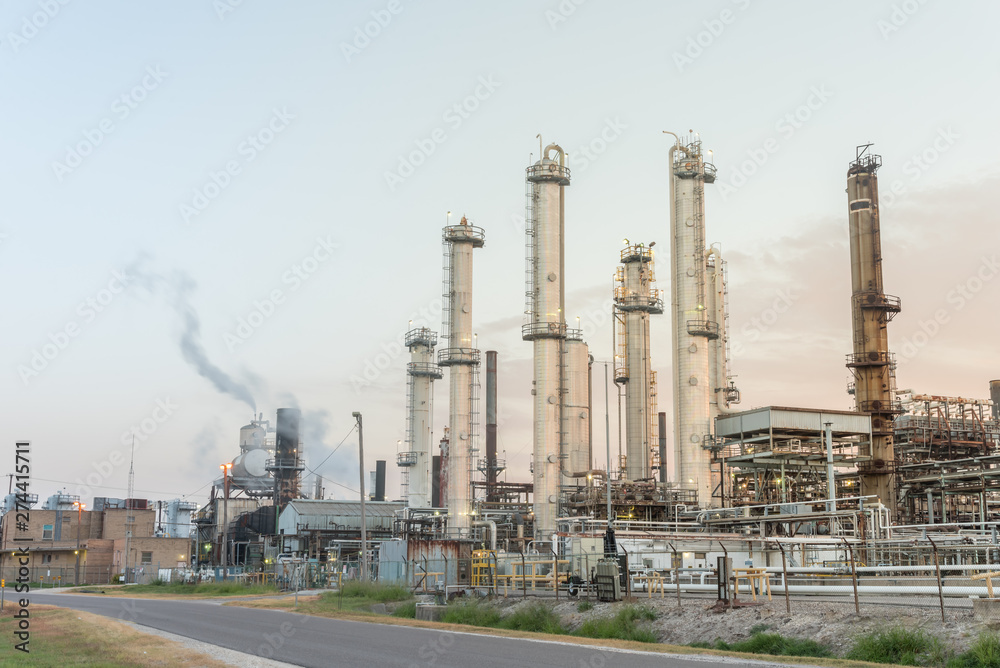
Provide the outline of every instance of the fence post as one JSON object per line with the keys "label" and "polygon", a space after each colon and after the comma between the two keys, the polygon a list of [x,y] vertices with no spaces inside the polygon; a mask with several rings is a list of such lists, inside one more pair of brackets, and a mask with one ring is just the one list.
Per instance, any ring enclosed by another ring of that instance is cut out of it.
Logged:
{"label": "fence post", "polygon": [[852,546],[849,545],[846,538],[841,538],[849,552],[849,556],[851,564],[852,579],[856,612],[856,615],[860,616],[858,593],[858,586],[857,579],[856,564]]}
{"label": "fence post", "polygon": [[[729,588],[728,578],[725,583],[728,599],[729,597],[729,608],[733,609],[734,605],[734,601],[736,594],[736,589],[735,586],[731,596],[728,596]],[[720,546],[724,553],[724,557],[728,568],[729,562],[728,551],[720,539]],[[724,575],[721,571],[718,574],[719,579],[723,579]]]}
{"label": "fence post", "polygon": [[553,556],[553,582],[556,600],[558,602],[559,598],[558,585],[558,558],[551,544],[549,546],[551,552]]}
{"label": "fence post", "polygon": [[940,565],[936,543],[928,536],[927,538],[932,546],[935,565],[940,607],[942,622],[945,622],[945,613],[943,601],[943,589]]}
{"label": "fence post", "polygon": [[668,543],[673,554],[675,585],[676,583],[676,595],[678,607],[681,607],[680,569],[681,563],[678,559],[676,549],[672,543]]}
{"label": "fence post", "polygon": [[523,549],[523,544],[522,547],[521,557],[522,561],[522,573],[521,571],[522,582],[523,598],[526,598],[526,567]]}
{"label": "fence post", "polygon": [[777,544],[781,553],[783,576],[783,587],[786,605],[786,612],[790,614],[790,605],[789,588],[786,556],[783,547],[779,541]]}

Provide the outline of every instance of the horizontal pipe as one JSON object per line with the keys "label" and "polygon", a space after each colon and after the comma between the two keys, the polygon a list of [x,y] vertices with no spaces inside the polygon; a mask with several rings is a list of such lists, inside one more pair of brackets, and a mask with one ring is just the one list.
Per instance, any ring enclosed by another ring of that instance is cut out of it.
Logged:
{"label": "horizontal pipe", "polygon": [[[935,586],[907,586],[903,587],[859,585],[857,589],[859,595],[916,595],[937,596],[939,589]],[[789,585],[788,590],[790,594],[844,595],[853,596],[854,589],[852,585]],[[943,596],[967,598],[971,596],[986,598],[987,591],[985,586],[975,587],[945,586],[941,589]],[[692,592],[718,592],[718,584],[686,584],[682,582],[680,586],[681,591]],[[772,594],[784,593],[785,587],[777,582],[770,586]],[[677,584],[664,580],[664,590],[677,590]],[[633,582],[633,591],[648,591],[645,584],[638,585]],[[750,596],[748,587],[745,596]]]}

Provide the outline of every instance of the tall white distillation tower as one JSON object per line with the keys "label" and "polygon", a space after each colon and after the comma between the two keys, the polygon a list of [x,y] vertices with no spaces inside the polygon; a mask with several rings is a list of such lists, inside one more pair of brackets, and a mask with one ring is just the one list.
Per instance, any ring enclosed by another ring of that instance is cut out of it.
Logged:
{"label": "tall white distillation tower", "polygon": [[447,506],[449,517],[449,529],[463,534],[471,527],[472,498],[471,485],[472,467],[477,448],[479,383],[478,372],[480,353],[473,345],[472,325],[473,250],[484,245],[485,236],[482,228],[471,226],[464,215],[459,225],[447,225],[443,230],[444,252],[444,275],[443,288],[445,329],[448,339],[447,347],[438,351],[438,364],[449,367],[450,397],[450,435],[447,470]]}
{"label": "tall white distillation tower", "polygon": [[411,360],[408,364],[406,450],[398,453],[396,462],[402,469],[407,505],[411,508],[431,508],[432,428],[433,406],[433,381],[442,378],[442,371],[434,359],[434,351],[437,341],[437,333],[425,327],[410,329],[405,336],[405,344],[410,350]]}
{"label": "tall white distillation tower", "polygon": [[561,459],[564,449],[563,407],[566,389],[563,359],[566,341],[564,259],[565,189],[570,183],[570,173],[565,164],[565,153],[558,145],[550,144],[541,151],[540,159],[526,169],[526,323],[522,328],[522,339],[533,343],[534,378],[533,383],[533,505],[536,540],[549,541],[555,531],[560,487]]}
{"label": "tall white distillation tower", "polygon": [[719,504],[712,494],[717,482],[712,475],[713,416],[728,411],[729,403],[738,401],[738,394],[726,377],[726,335],[724,266],[717,250],[707,252],[705,239],[704,188],[715,181],[716,167],[703,155],[700,138],[696,135],[681,138],[668,132],[676,138],[669,151],[671,174],[670,187],[671,281],[675,478],[680,489],[696,491],[699,505],[705,507]]}
{"label": "tall white distillation tower", "polygon": [[666,464],[659,462],[657,443],[656,386],[655,372],[651,371],[649,315],[663,313],[663,303],[658,291],[655,287],[653,248],[639,244],[626,246],[621,252],[614,293],[615,315],[615,382],[626,386],[626,462],[624,472],[625,479],[632,481],[653,478],[653,467]]}

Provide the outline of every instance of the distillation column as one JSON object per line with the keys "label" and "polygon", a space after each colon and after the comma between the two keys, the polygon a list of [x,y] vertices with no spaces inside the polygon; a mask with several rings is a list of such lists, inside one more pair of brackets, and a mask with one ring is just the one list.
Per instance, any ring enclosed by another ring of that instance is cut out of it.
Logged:
{"label": "distillation column", "polygon": [[591,359],[588,345],[583,341],[580,330],[568,329],[565,345],[566,387],[563,415],[565,438],[564,465],[565,486],[576,488],[587,485],[587,476],[591,471],[590,385]]}
{"label": "distillation column", "polygon": [[437,342],[437,333],[423,326],[406,332],[405,343],[411,353],[411,360],[407,366],[408,380],[406,450],[397,454],[397,465],[402,468],[407,504],[411,508],[426,508],[431,506],[432,421],[433,415],[433,381],[442,378],[442,371],[434,360],[434,348]]}
{"label": "distillation column", "polygon": [[656,458],[652,456],[656,441],[655,374],[651,371],[649,314],[661,314],[664,308],[658,290],[652,287],[655,281],[652,248],[640,244],[627,246],[620,255],[622,265],[618,268],[614,293],[616,341],[620,342],[615,357],[616,368],[615,381],[626,386],[626,456],[625,479],[632,481],[653,478],[653,459],[659,462],[658,451]]}
{"label": "distillation column", "polygon": [[877,173],[882,157],[868,152],[870,145],[858,146],[856,160],[850,164],[847,177],[852,288],[852,312],[853,352],[846,363],[855,377],[855,398],[858,411],[872,415],[872,441],[869,461],[859,463],[862,495],[875,495],[895,516],[897,501],[895,491],[895,460],[893,438],[893,420],[899,412],[894,398],[895,384],[895,363],[888,346],[887,324],[901,308],[899,298],[885,294],[883,288]]}
{"label": "distillation column", "polygon": [[680,489],[697,491],[698,504],[704,508],[719,502],[711,496],[714,488],[711,467],[712,426],[710,409],[715,383],[710,371],[711,343],[720,337],[720,325],[709,310],[707,300],[707,267],[704,212],[704,186],[715,181],[716,167],[703,158],[700,138],[694,136],[678,140],[670,147],[671,180],[670,184],[671,278],[674,427],[675,477]]}
{"label": "distillation column", "polygon": [[484,232],[482,228],[471,226],[464,215],[459,225],[447,225],[443,231],[445,250],[444,300],[445,328],[448,338],[448,347],[438,351],[438,365],[449,367],[450,398],[450,436],[447,465],[447,506],[449,517],[449,528],[464,532],[471,527],[472,496],[471,485],[472,466],[477,449],[478,413],[478,368],[481,353],[473,346],[472,331],[473,250],[484,245]]}
{"label": "distillation column", "polygon": [[533,343],[533,504],[536,540],[549,541],[556,528],[562,455],[565,441],[563,410],[565,395],[564,355],[567,332],[565,317],[564,240],[565,188],[570,184],[570,171],[565,165],[565,154],[558,145],[552,144],[543,149],[539,160],[526,169],[526,226],[527,248],[526,287],[526,323],[522,328],[522,339]]}

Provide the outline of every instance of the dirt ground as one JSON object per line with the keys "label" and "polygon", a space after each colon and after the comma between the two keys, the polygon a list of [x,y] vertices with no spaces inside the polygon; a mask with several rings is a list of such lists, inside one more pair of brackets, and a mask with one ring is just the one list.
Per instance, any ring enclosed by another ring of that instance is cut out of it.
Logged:
{"label": "dirt ground", "polygon": [[[824,602],[805,600],[792,600],[792,614],[787,613],[783,597],[770,602],[718,612],[711,610],[714,602],[707,599],[682,599],[682,606],[678,609],[676,599],[655,597],[651,600],[641,595],[634,599],[634,604],[652,607],[659,617],[651,624],[658,633],[660,642],[683,646],[698,641],[713,642],[717,637],[730,643],[748,638],[754,628],[776,632],[788,637],[811,639],[828,646],[838,657],[849,650],[854,636],[882,627],[899,625],[908,628],[920,628],[940,638],[955,652],[963,652],[986,625],[972,617],[971,609],[949,609],[946,614],[947,622],[942,623],[939,609],[932,607],[874,605],[862,605],[860,617],[855,615],[853,602]],[[498,598],[493,601],[505,614],[525,605],[540,601],[552,606],[561,617],[564,626],[573,631],[590,618],[613,616],[624,603],[593,603],[593,608],[585,612],[578,611],[581,600],[559,600],[528,597],[524,598]]]}

